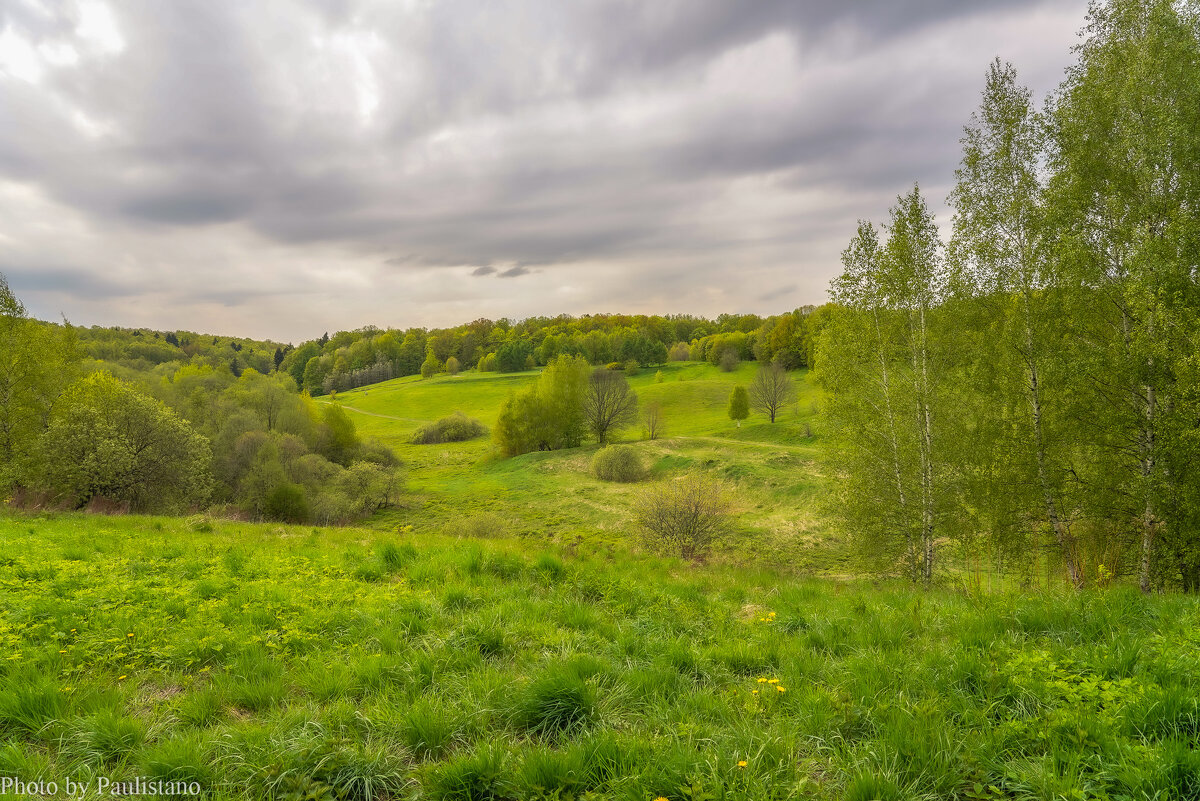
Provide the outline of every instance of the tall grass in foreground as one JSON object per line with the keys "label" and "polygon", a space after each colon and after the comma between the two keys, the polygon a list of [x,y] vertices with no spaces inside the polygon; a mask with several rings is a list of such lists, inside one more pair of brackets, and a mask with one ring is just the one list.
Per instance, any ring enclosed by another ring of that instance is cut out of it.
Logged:
{"label": "tall grass in foreground", "polygon": [[497,539],[477,543],[361,531],[217,523],[211,531],[193,531],[183,520],[67,516],[52,518],[0,517],[0,773],[25,780],[147,777],[200,782],[209,798],[492,799],[1002,799],[1118,798],[1198,799],[1200,790],[1200,606],[1190,597],[1143,597],[1128,590],[1033,596],[926,593],[899,586],[797,580],[762,570],[694,567],[674,560],[526,551],[519,542]]}

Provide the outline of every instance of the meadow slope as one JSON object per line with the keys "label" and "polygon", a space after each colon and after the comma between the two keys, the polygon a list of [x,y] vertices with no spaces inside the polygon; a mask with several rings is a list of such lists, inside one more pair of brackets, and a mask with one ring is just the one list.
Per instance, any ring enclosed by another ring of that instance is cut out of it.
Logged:
{"label": "meadow slope", "polygon": [[[595,479],[588,470],[597,445],[500,459],[490,438],[439,445],[412,445],[409,440],[418,427],[459,410],[492,428],[507,395],[537,380],[537,372],[508,375],[470,372],[454,376],[408,377],[338,394],[334,400],[350,413],[360,432],[392,446],[408,468],[403,507],[380,516],[377,522],[387,527],[412,526],[414,530],[524,537],[542,543],[625,551],[639,546],[629,515],[634,494],[644,486],[615,484]],[[660,402],[665,423],[664,437],[654,441],[643,440],[640,427],[630,427],[617,438],[636,448],[650,472],[649,481],[665,480],[695,468],[726,478],[736,499],[737,533],[717,549],[716,559],[745,563],[769,561],[801,572],[838,573],[844,570],[845,555],[838,538],[823,524],[819,510],[823,483],[816,461],[820,440],[816,422],[818,391],[803,370],[794,374],[799,396],[772,425],[756,412],[738,428],[725,412],[733,386],[750,383],[757,365],[748,362],[728,374],[706,363],[673,363],[641,371],[629,380],[643,405]]]}
{"label": "meadow slope", "polygon": [[1126,589],[1055,596],[969,595],[793,577],[779,572],[556,547],[533,549],[527,539],[474,540],[358,529],[327,529],[146,517],[32,516],[0,515],[0,775],[59,782],[134,778],[193,781],[214,799],[784,799],[1194,799],[1200,796],[1200,657],[1200,610],[1194,597],[1145,597]]}

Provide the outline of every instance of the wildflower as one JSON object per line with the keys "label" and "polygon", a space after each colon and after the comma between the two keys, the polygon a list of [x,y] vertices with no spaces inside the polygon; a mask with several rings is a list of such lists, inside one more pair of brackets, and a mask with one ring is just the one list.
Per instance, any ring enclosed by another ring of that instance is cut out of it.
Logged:
{"label": "wildflower", "polygon": [[73,627],[70,631],[72,633],[74,633],[78,630],[74,628]]}
{"label": "wildflower", "polygon": [[786,692],[786,688],[778,685],[776,687],[777,691],[781,693]]}
{"label": "wildflower", "polygon": [[127,678],[127,675],[120,675],[117,680],[119,681],[123,680]]}
{"label": "wildflower", "polygon": [[740,760],[737,764],[739,768],[745,768],[748,764],[746,760]]}
{"label": "wildflower", "polygon": [[129,638],[135,637],[133,633],[128,633],[127,636]]}
{"label": "wildflower", "polygon": [[758,684],[759,683],[766,683],[768,680],[765,678],[761,677],[757,679]]}
{"label": "wildflower", "polygon": [[776,679],[770,679],[768,683],[773,684],[778,684],[780,680]]}
{"label": "wildflower", "polygon": [[656,801],[668,801],[670,800],[662,796],[660,796],[653,800]]}
{"label": "wildflower", "polygon": [[59,651],[60,654],[64,654],[68,652],[64,649]]}
{"label": "wildflower", "polygon": [[752,693],[752,695],[758,695],[759,693],[759,691],[757,690],[753,690]]}

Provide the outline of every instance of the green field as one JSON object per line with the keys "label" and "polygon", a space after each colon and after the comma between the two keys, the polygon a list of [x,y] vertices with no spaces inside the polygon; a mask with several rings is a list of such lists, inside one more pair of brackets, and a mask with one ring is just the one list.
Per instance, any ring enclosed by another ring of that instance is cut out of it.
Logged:
{"label": "green field", "polygon": [[173,518],[0,516],[0,775],[30,781],[167,780],[197,782],[209,798],[667,799],[1195,799],[1200,793],[1200,708],[1200,610],[1194,597],[1145,597],[1126,589],[1057,596],[967,595],[794,577],[773,571],[549,547],[511,539],[479,541],[361,529],[325,529]]}
{"label": "green field", "polygon": [[[528,538],[540,543],[623,550],[637,547],[629,512],[633,495],[640,487],[598,481],[588,471],[596,446],[501,459],[489,438],[441,445],[413,445],[408,442],[417,427],[459,410],[492,428],[506,396],[536,380],[537,372],[511,375],[472,372],[456,376],[408,377],[337,395],[336,401],[351,414],[360,432],[391,445],[408,468],[404,507],[380,517],[381,526],[412,526],[415,533],[446,530]],[[756,366],[750,362],[727,374],[708,364],[673,363],[632,376],[630,382],[643,405],[657,400],[662,406],[666,429],[663,439],[646,441],[638,427],[629,428],[619,437],[637,448],[654,482],[694,469],[710,471],[728,480],[736,498],[738,531],[715,555],[721,560],[748,563],[768,561],[802,572],[840,572],[844,556],[836,539],[820,524],[819,503],[822,484],[815,461],[820,440],[815,429],[818,392],[804,372],[796,373],[798,398],[774,425],[757,413],[739,427],[725,413],[732,386],[749,384]]]}
{"label": "green field", "polygon": [[[317,528],[209,519],[2,513],[0,526],[0,781],[134,781],[194,782],[205,797],[259,799],[606,799],[696,801],[727,799],[1200,799],[1200,603],[1189,597],[1147,597],[1125,588],[1072,594],[991,594],[852,581],[848,551],[821,521],[823,479],[817,471],[816,389],[798,373],[799,398],[775,425],[753,417],[738,428],[725,415],[730,388],[752,378],[752,364],[728,374],[702,364],[673,364],[632,378],[641,400],[662,402],[667,434],[655,442],[624,432],[651,472],[635,485],[600,482],[588,472],[595,446],[502,460],[488,438],[446,445],[409,445],[416,427],[459,410],[493,426],[503,399],[537,374],[405,378],[337,396],[363,433],[394,446],[408,469],[402,503],[358,528]],[[638,537],[630,515],[635,493],[691,469],[719,475],[734,489],[736,530],[703,565],[656,555]]]}

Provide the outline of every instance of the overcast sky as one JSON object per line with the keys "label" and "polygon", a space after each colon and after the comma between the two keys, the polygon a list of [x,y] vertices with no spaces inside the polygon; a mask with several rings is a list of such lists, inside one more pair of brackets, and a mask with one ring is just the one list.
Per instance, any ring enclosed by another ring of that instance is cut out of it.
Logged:
{"label": "overcast sky", "polygon": [[838,0],[449,0],[418,2],[335,0],[134,0],[71,2],[0,1],[0,269],[34,316],[77,323],[180,329],[297,341],[345,328],[455,325],[472,319],[597,312],[775,313],[826,300],[826,288],[859,217],[883,221],[895,197],[919,181],[943,225],[962,127],[978,104],[987,64],[999,54],[1040,97],[1058,84],[1084,21],[1084,0],[849,2]]}

